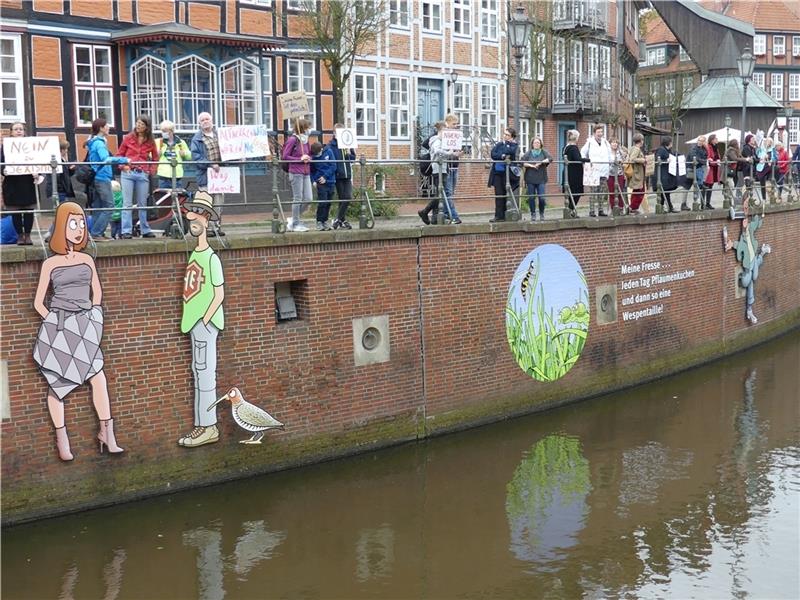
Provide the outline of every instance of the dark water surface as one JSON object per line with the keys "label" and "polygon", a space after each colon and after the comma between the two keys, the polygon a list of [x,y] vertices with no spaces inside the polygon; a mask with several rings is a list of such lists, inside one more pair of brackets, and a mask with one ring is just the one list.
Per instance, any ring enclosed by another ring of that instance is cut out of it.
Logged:
{"label": "dark water surface", "polygon": [[6,599],[29,598],[205,598],[800,598],[800,333],[796,333],[707,367],[621,393],[500,424],[339,461],[4,530],[2,542],[2,596]]}

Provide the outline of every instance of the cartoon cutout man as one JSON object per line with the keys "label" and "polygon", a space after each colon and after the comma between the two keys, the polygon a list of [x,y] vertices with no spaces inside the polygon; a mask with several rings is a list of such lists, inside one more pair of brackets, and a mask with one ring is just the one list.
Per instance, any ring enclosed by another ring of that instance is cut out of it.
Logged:
{"label": "cartoon cutout man", "polygon": [[207,192],[198,191],[192,200],[183,204],[188,210],[186,216],[191,234],[199,240],[191,255],[185,272],[183,294],[182,333],[190,333],[192,349],[192,368],[195,386],[194,409],[194,427],[192,431],[178,440],[179,445],[190,448],[217,442],[219,438],[216,410],[210,410],[217,400],[216,391],[217,338],[224,325],[224,316],[222,304],[224,299],[224,278],[220,258],[208,244],[207,229],[210,221],[219,221],[219,216],[213,205],[213,199]]}
{"label": "cartoon cutout man", "polygon": [[767,244],[763,244],[757,253],[758,243],[755,237],[756,230],[761,226],[763,219],[760,215],[749,216],[749,206],[745,205],[745,210],[740,237],[738,241],[729,240],[727,227],[723,227],[723,234],[724,250],[727,251],[735,248],[737,259],[742,263],[742,272],[739,278],[739,285],[746,290],[746,318],[753,324],[758,323],[752,309],[755,299],[754,287],[759,274],[759,269],[763,261],[763,257],[771,252],[771,247]]}

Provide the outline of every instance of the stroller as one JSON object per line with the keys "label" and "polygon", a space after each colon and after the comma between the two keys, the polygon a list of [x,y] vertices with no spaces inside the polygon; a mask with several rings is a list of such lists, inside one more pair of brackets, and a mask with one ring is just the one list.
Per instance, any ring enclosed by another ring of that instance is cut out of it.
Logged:
{"label": "stroller", "polygon": [[[150,226],[156,228],[163,228],[163,236],[182,240],[184,234],[188,229],[188,222],[183,215],[183,204],[191,198],[191,193],[183,188],[176,188],[176,197],[178,205],[178,212],[177,216],[172,199],[172,188],[155,188],[148,199],[148,209],[147,218]],[[139,236],[141,232],[138,218],[133,227],[133,236]]]}

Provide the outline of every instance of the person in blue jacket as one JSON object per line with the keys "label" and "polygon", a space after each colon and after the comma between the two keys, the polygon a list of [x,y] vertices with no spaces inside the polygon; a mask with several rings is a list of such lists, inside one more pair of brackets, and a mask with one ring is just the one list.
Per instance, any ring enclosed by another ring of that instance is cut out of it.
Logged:
{"label": "person in blue jacket", "polygon": [[517,189],[519,185],[519,166],[513,162],[518,159],[519,146],[516,139],[518,134],[514,128],[509,127],[504,130],[504,138],[495,145],[491,152],[491,157],[494,162],[490,171],[487,187],[495,189],[495,215],[489,222],[502,222],[506,220],[507,193],[506,186],[506,157],[512,161],[509,176],[509,182],[512,190]]}
{"label": "person in blue jacket", "polygon": [[312,183],[316,185],[318,202],[316,211],[317,231],[327,231],[331,229],[328,223],[331,201],[335,189],[337,166],[334,151],[328,146],[323,146],[320,142],[315,142],[310,147],[312,158],[310,175]]}
{"label": "person in blue jacket", "polygon": [[[339,202],[336,219],[333,222],[333,228],[337,229],[340,227],[346,229],[352,229],[352,227],[346,219],[346,213],[349,203],[352,199],[352,162],[356,159],[355,149],[340,149],[334,133],[334,137],[328,142],[328,146],[332,151],[336,161],[336,191]],[[334,124],[334,131],[339,128],[344,128],[344,124],[339,123]]]}
{"label": "person in blue jacket", "polygon": [[[114,209],[114,202],[111,184],[113,177],[111,164],[126,164],[130,161],[125,157],[112,156],[108,150],[106,139],[110,128],[106,119],[101,117],[92,122],[92,136],[86,143],[89,154],[88,162],[93,163],[106,163],[104,164],[93,164],[92,168],[96,171],[93,185],[93,207],[101,209]],[[95,241],[108,241],[111,239],[105,237],[104,233],[112,216],[112,210],[103,210],[94,214],[90,234]]]}

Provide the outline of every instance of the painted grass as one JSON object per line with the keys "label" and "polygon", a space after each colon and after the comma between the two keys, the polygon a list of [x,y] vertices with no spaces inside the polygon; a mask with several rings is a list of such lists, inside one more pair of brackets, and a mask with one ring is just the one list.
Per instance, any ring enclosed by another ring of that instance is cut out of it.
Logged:
{"label": "painted grass", "polygon": [[[554,381],[566,374],[579,358],[585,343],[589,326],[588,297],[584,287],[580,290],[576,302],[571,306],[562,307],[557,318],[551,312],[545,312],[545,289],[539,283],[539,265],[537,260],[534,278],[529,287],[531,293],[527,303],[520,309],[512,299],[516,286],[510,287],[506,310],[506,321],[507,337],[513,354],[517,362],[524,371],[536,379],[542,381]],[[585,286],[585,280],[580,270],[578,273]],[[533,294],[539,286],[539,295]]]}

